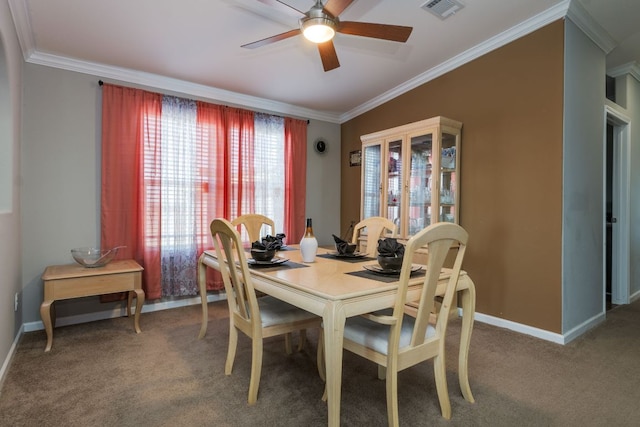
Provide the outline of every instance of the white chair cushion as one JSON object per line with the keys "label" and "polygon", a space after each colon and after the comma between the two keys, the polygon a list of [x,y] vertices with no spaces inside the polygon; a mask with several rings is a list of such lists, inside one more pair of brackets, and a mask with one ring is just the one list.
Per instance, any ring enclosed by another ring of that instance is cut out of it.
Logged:
{"label": "white chair cushion", "polygon": [[263,327],[267,327],[287,323],[291,323],[304,320],[311,319],[316,317],[313,313],[303,310],[285,302],[270,296],[264,296],[257,299],[261,316]]}
{"label": "white chair cushion", "polygon": [[[371,349],[382,354],[387,355],[388,349],[388,342],[391,326],[377,323],[361,316],[347,318],[345,325],[344,338]],[[410,344],[415,321],[414,317],[404,315],[401,330],[399,345],[400,349]],[[428,338],[435,335],[435,327],[428,325],[425,338]],[[392,310],[386,310],[373,313],[377,315],[392,315]]]}

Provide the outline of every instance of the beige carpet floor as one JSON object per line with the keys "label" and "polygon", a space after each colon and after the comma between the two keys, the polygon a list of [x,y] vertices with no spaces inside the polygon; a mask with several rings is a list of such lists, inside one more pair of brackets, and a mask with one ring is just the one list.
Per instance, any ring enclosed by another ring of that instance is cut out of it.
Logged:
{"label": "beige carpet floor", "polygon": [[[250,341],[242,335],[233,374],[225,377],[224,370],[228,332],[228,314],[225,300],[210,304],[208,336],[198,341],[200,308],[196,306],[141,314],[141,334],[134,334],[132,319],[120,318],[54,329],[53,351],[44,354],[46,339],[44,331],[28,333],[22,337],[0,392],[0,426],[326,426],[327,420],[326,405],[321,401],[324,385],[317,374],[315,359],[317,334],[311,330],[307,350],[288,356],[284,351],[283,338],[266,339],[260,390],[257,404],[249,407],[246,402],[250,371]],[[399,377],[400,423],[408,426],[640,426],[640,306],[639,302],[609,311],[606,322],[568,345],[562,346],[481,323],[475,323],[470,356],[470,378],[476,403],[470,404],[461,397],[457,382],[457,342],[459,338],[460,320],[452,320],[447,345],[448,381],[453,413],[451,421],[441,419],[430,362],[403,371]],[[385,384],[376,378],[376,366],[345,351],[343,377],[341,421],[344,426],[386,426]]]}

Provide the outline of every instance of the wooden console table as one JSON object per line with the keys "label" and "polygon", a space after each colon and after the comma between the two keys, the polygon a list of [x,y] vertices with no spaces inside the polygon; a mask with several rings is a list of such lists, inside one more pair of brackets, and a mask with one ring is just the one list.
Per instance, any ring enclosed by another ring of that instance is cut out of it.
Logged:
{"label": "wooden console table", "polygon": [[46,330],[47,338],[46,352],[51,351],[53,336],[53,328],[55,324],[55,307],[52,309],[53,301],[114,293],[128,292],[127,315],[131,316],[132,299],[135,293],[136,301],[136,308],[134,316],[134,326],[136,333],[140,333],[139,318],[145,296],[142,286],[141,274],[143,269],[135,260],[118,260],[111,262],[104,267],[86,268],[78,264],[73,264],[50,266],[46,268],[42,276],[44,283],[44,299],[39,311]]}

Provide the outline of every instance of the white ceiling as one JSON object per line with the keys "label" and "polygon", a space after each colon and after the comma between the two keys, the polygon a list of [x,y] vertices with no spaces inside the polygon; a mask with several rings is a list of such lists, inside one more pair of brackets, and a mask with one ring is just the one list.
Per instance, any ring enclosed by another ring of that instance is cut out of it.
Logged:
{"label": "white ceiling", "polygon": [[[340,34],[334,40],[341,67],[324,73],[316,46],[298,36],[253,50],[240,48],[244,44],[297,28],[297,18],[269,4],[267,0],[55,0],[8,0],[26,61],[30,62],[211,98],[223,102],[335,122],[342,122],[472,59],[568,14],[584,30],[608,53],[607,67],[612,68],[640,60],[640,0],[459,0],[466,7],[444,21],[419,8],[427,0],[355,0],[340,16],[341,20],[381,23],[410,26],[415,28],[406,44]],[[314,0],[287,0],[292,7],[305,11],[314,4]]]}

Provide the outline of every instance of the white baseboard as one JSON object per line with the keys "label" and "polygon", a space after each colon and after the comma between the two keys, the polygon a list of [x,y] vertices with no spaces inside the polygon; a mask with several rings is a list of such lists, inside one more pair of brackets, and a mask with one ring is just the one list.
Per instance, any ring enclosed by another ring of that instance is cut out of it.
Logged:
{"label": "white baseboard", "polygon": [[522,324],[492,316],[476,312],[475,317],[476,321],[507,329],[513,331],[556,343],[564,344],[563,336],[559,334]]}
{"label": "white baseboard", "polygon": [[564,342],[561,344],[566,344],[578,337],[587,331],[593,328],[606,320],[606,312],[601,312],[565,333],[564,334]]}
{"label": "white baseboard", "polygon": [[10,350],[5,360],[0,369],[0,395],[2,392],[2,387],[7,372],[8,372],[11,361],[16,351],[19,340],[23,333],[24,327],[25,326],[21,326],[18,332],[15,337],[13,342],[10,348]]}
{"label": "white baseboard", "polygon": [[[99,320],[121,317],[126,315],[126,307],[116,308],[116,309],[78,315],[69,316],[60,318],[56,318],[56,326],[65,326],[84,323]],[[201,303],[200,296],[189,298],[149,303],[145,303],[142,308],[141,313],[146,313],[199,304]],[[44,325],[42,321],[36,321],[23,324],[24,332],[30,332],[44,329]],[[207,296],[207,301],[212,302],[225,299],[224,294],[212,294]],[[135,307],[132,307],[132,313],[135,313]]]}
{"label": "white baseboard", "polygon": [[[565,345],[585,332],[601,323],[605,320],[606,314],[601,313],[584,322],[566,333],[562,334],[555,333],[545,330],[526,325],[500,318],[476,312],[474,319],[479,322],[484,323],[503,328],[558,344]],[[462,309],[459,308],[459,315],[462,316]]]}

